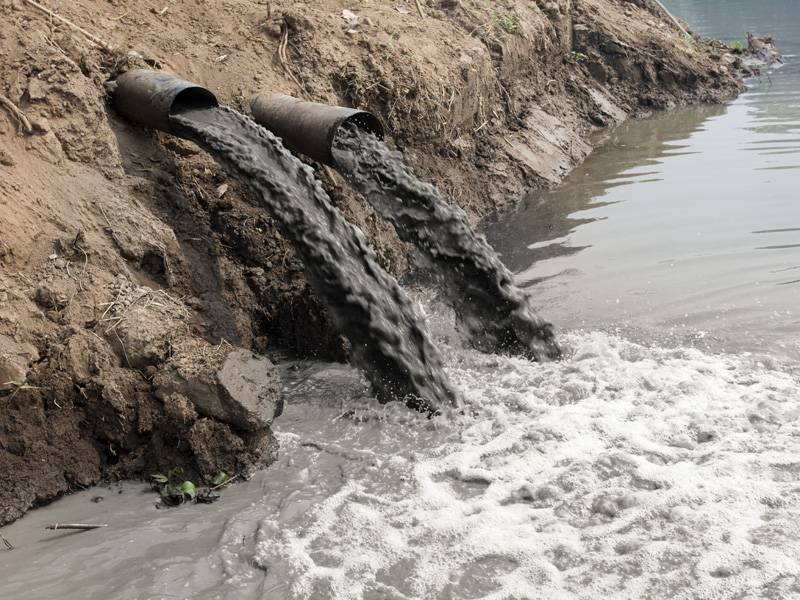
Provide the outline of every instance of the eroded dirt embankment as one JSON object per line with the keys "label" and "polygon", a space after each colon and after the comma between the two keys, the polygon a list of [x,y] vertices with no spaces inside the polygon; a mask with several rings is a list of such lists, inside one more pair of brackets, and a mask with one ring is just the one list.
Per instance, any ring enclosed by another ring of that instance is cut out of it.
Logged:
{"label": "eroded dirt embankment", "polygon": [[[476,217],[534,187],[554,185],[592,150],[587,135],[631,116],[681,104],[728,100],[741,90],[736,60],[723,46],[680,37],[675,27],[647,1],[585,0],[540,1],[438,0],[421,1],[425,19],[411,2],[190,1],[111,0],[105,3],[68,3],[51,9],[114,48],[91,43],[84,34],[20,0],[0,0],[0,95],[0,205],[4,225],[0,241],[0,407],[0,524],[13,520],[30,507],[107,477],[143,475],[181,465],[191,478],[204,479],[222,469],[232,475],[266,465],[277,449],[268,425],[281,408],[280,384],[273,365],[256,354],[269,346],[331,359],[345,359],[347,350],[302,276],[302,266],[269,217],[251,203],[246,192],[193,144],[126,123],[109,108],[105,82],[132,67],[158,68],[209,87],[222,102],[243,110],[250,95],[261,90],[370,109],[384,121],[394,143],[423,178],[436,184],[446,197]],[[317,166],[318,175],[343,213],[367,233],[384,267],[395,275],[408,269],[411,254],[385,222],[329,169]]]}

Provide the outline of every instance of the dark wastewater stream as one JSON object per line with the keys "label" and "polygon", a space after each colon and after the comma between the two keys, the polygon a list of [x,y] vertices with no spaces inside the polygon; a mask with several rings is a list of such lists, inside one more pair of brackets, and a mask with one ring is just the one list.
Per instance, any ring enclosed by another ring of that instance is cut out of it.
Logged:
{"label": "dark wastewater stream", "polygon": [[274,136],[248,118],[226,107],[187,111],[171,118],[178,134],[197,143],[250,189],[293,245],[304,266],[305,273],[338,329],[349,339],[351,359],[368,377],[380,401],[402,400],[426,410],[434,410],[455,403],[455,396],[446,379],[440,354],[430,341],[424,322],[395,280],[378,266],[374,252],[367,244],[362,232],[343,218],[314,177],[312,171],[286,150]]}

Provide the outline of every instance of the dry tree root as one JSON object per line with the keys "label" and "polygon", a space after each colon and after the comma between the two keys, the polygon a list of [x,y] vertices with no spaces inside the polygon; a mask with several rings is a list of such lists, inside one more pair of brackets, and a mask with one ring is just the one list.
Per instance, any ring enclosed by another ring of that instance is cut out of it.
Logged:
{"label": "dry tree root", "polygon": [[300,90],[306,97],[310,101],[314,101],[307,92],[304,87],[296,76],[290,69],[288,63],[288,58],[286,52],[286,48],[288,44],[288,27],[284,26],[282,32],[278,48],[278,58],[285,72],[298,87]]}
{"label": "dry tree root", "polygon": [[32,0],[25,0],[26,3],[48,15],[52,19],[60,21],[84,35],[87,39],[107,52],[112,52],[114,47],[68,20],[56,14],[52,11]]}
{"label": "dry tree root", "polygon": [[30,134],[34,131],[30,123],[22,111],[8,98],[0,93],[0,104],[6,107],[19,122],[25,131]]}

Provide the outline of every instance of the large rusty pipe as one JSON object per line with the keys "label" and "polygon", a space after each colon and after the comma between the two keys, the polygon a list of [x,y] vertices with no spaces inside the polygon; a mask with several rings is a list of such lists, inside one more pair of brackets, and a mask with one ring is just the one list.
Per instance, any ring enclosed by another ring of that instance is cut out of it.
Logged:
{"label": "large rusty pipe", "polygon": [[335,167],[332,151],[333,142],[338,128],[345,123],[351,123],[383,139],[383,128],[377,117],[367,111],[303,101],[287,95],[271,96],[261,93],[254,96],[249,103],[253,119],[279,137],[287,148],[320,163]]}
{"label": "large rusty pipe", "polygon": [[174,134],[170,120],[171,116],[186,110],[198,108],[209,108],[218,106],[218,101],[212,92],[202,86],[156,71],[140,69],[127,72],[117,78],[113,98],[114,106],[118,112],[137,124]]}

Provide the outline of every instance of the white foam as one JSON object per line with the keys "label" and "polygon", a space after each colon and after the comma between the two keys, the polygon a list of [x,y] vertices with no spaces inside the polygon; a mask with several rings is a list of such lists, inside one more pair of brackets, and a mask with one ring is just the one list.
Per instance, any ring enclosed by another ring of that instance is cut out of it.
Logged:
{"label": "white foam", "polygon": [[[517,359],[454,350],[449,374],[467,400],[465,411],[428,422],[396,406],[380,407],[365,400],[353,415],[325,426],[333,414],[314,405],[315,423],[302,425],[294,445],[313,443],[331,452],[346,447],[362,453],[346,457],[336,491],[300,515],[280,520],[269,517],[256,549],[255,562],[270,569],[269,577],[289,581],[286,598],[589,598],[603,594],[618,598],[787,597],[800,592],[800,526],[795,517],[800,497],[799,376],[792,368],[753,356],[716,356],[690,349],[647,348],[604,333],[566,335],[570,358],[562,362],[540,365]],[[282,452],[293,452],[288,436]]]}

